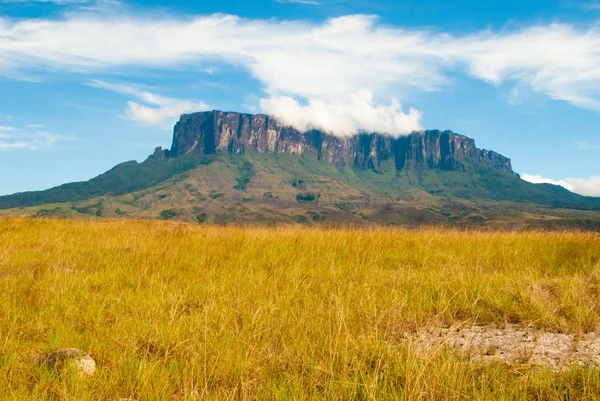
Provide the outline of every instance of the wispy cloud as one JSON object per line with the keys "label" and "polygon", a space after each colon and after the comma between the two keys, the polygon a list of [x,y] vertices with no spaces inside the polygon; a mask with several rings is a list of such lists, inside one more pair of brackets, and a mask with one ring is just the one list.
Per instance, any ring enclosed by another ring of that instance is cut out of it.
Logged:
{"label": "wispy cloud", "polygon": [[87,83],[91,86],[123,94],[130,95],[147,104],[146,105],[133,101],[128,101],[125,115],[130,119],[148,124],[159,125],[178,118],[186,112],[204,110],[210,108],[207,104],[201,101],[187,100],[167,97],[143,90],[131,85],[111,83],[99,80],[94,80]]}
{"label": "wispy cloud", "polygon": [[59,5],[63,5],[84,4],[89,3],[92,1],[90,0],[0,0],[0,4],[5,3],[51,3]]}
{"label": "wispy cloud", "polygon": [[579,141],[574,144],[576,145],[577,149],[586,150],[600,150],[600,143],[594,143],[587,141]]}
{"label": "wispy cloud", "polygon": [[318,1],[314,0],[274,0],[278,3],[285,4],[293,4],[312,5],[321,5],[322,3]]}
{"label": "wispy cloud", "polygon": [[7,142],[0,140],[0,150],[6,150],[21,149],[28,148],[30,144],[26,142]]}
{"label": "wispy cloud", "polygon": [[[129,13],[68,13],[59,20],[0,20],[0,74],[8,75],[42,70],[76,72],[83,74],[112,71],[127,75],[127,68],[178,69],[220,61],[245,67],[262,85],[267,97],[262,101],[271,110],[285,110],[290,98],[298,100],[299,104],[324,106],[317,111],[306,114],[306,107],[302,108],[306,115],[318,116],[347,103],[349,94],[372,93],[373,108],[386,107],[396,94],[416,89],[428,91],[443,89],[456,71],[463,70],[472,77],[496,85],[509,83],[579,107],[600,111],[600,27],[583,28],[566,24],[535,25],[512,31],[485,31],[473,34],[453,35],[422,29],[404,29],[381,25],[374,16],[354,15],[330,19],[320,23],[301,21],[251,20],[229,15],[216,15],[196,17],[150,17]],[[146,93],[127,91],[145,103],[130,102],[126,112],[130,118],[151,123],[159,123],[189,107],[199,108],[202,103],[161,97],[151,99]],[[392,125],[392,134],[405,134],[412,124]],[[373,130],[381,125],[367,118],[359,128]],[[396,107],[393,121],[405,118],[401,110]],[[390,117],[384,112],[382,118]]]}
{"label": "wispy cloud", "polygon": [[583,2],[578,4],[580,8],[584,9],[585,10],[600,10],[600,1],[591,1],[587,2]]}
{"label": "wispy cloud", "polygon": [[525,180],[534,183],[545,183],[562,186],[570,191],[583,195],[588,196],[600,197],[600,176],[593,176],[587,179],[575,178],[568,178],[560,180],[549,179],[542,176],[524,173],[520,176]]}
{"label": "wispy cloud", "polygon": [[45,131],[33,130],[28,127],[21,129],[9,126],[10,130],[0,131],[0,151],[24,149],[31,150],[37,150],[51,147],[58,142],[67,141],[71,141],[75,139],[75,137],[71,135],[65,135],[57,134]]}

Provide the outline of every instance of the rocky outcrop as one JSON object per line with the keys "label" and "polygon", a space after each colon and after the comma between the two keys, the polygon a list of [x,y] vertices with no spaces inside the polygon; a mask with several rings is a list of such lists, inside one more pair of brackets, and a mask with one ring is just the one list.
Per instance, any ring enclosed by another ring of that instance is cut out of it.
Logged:
{"label": "rocky outcrop", "polygon": [[382,162],[389,161],[393,162],[398,170],[407,169],[426,169],[463,170],[467,161],[512,174],[511,160],[493,151],[477,149],[473,139],[447,131],[423,131],[397,138],[375,133],[367,134],[363,133],[348,137],[338,137],[316,130],[301,132],[293,128],[284,126],[270,116],[217,111],[184,114],[175,126],[172,148],[164,153],[160,150],[155,151],[155,157],[175,157],[188,154],[214,154],[220,152],[228,152],[240,154],[251,152],[285,152],[313,156],[321,160],[325,160],[342,167],[379,170]]}

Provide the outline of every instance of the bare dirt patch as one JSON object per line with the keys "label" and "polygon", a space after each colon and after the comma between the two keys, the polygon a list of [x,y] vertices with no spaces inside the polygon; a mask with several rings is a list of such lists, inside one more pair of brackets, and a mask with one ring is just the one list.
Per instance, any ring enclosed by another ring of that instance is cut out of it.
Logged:
{"label": "bare dirt patch", "polygon": [[517,325],[509,325],[505,327],[482,326],[441,328],[430,329],[415,334],[409,341],[413,342],[422,353],[438,352],[449,347],[480,362],[488,362],[499,361],[511,364],[520,365],[525,364],[539,366],[546,366],[555,371],[567,366],[589,364],[600,366],[600,333],[591,333],[579,335],[537,330]]}

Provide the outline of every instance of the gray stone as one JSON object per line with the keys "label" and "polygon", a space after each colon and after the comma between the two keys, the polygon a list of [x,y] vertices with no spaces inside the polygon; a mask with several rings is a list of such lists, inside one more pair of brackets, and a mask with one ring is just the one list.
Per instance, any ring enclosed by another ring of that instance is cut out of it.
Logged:
{"label": "gray stone", "polygon": [[93,358],[87,353],[81,350],[74,348],[70,348],[66,349],[58,350],[48,355],[43,359],[43,363],[50,369],[55,370],[61,370],[73,368],[79,371],[82,376],[92,376],[96,370],[96,364]]}

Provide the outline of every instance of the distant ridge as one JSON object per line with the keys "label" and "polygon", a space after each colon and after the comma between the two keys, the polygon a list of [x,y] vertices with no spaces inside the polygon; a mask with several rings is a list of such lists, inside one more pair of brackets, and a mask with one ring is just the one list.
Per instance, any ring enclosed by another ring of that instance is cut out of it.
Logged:
{"label": "distant ridge", "polygon": [[309,224],[326,221],[335,223],[420,225],[427,224],[502,227],[561,227],[600,230],[600,199],[577,195],[559,186],[527,183],[513,171],[510,159],[495,152],[476,148],[474,140],[450,131],[423,131],[396,138],[376,133],[362,133],[348,137],[337,137],[318,130],[300,131],[283,125],[270,116],[217,111],[184,114],[174,128],[171,150],[158,147],[142,164],[135,161],[125,162],[88,181],[66,184],[43,191],[29,192],[0,197],[0,215],[32,215],[46,217],[106,217],[155,218],[223,224],[234,223],[296,223]]}

